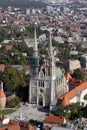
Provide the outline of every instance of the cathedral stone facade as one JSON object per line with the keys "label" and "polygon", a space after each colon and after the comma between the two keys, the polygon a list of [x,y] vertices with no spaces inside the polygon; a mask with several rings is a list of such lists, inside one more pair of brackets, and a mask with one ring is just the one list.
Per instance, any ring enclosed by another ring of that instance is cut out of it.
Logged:
{"label": "cathedral stone facade", "polygon": [[55,62],[55,58],[53,54],[52,42],[51,37],[51,31],[50,34],[48,49],[48,55],[44,58],[44,62],[41,66],[40,63],[40,57],[38,52],[38,48],[36,36],[36,27],[35,29],[35,40],[33,50],[33,56],[29,58],[30,72],[29,90],[29,104],[33,104],[37,106],[42,105],[43,107],[46,106],[50,106],[50,104],[56,100],[58,98],[67,92],[68,92],[68,85],[65,77],[64,74],[60,68],[56,66]]}

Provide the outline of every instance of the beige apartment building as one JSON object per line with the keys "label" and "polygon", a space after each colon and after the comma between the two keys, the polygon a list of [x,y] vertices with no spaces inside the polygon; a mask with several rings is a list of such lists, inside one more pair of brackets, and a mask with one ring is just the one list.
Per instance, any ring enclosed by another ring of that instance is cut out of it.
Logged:
{"label": "beige apartment building", "polygon": [[70,71],[74,71],[76,69],[81,68],[80,61],[78,60],[71,59],[67,61],[66,61],[65,65],[65,69]]}

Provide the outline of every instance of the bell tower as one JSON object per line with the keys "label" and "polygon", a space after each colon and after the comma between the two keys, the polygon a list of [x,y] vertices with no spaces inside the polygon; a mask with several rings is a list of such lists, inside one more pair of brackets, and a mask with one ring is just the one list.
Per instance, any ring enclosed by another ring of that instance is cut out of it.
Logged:
{"label": "bell tower", "polygon": [[34,33],[34,41],[33,52],[33,56],[29,58],[29,63],[31,70],[32,77],[33,75],[34,77],[38,75],[39,61],[38,47],[36,33],[36,24],[35,22]]}
{"label": "bell tower", "polygon": [[[50,105],[51,101],[52,103],[55,98],[55,79],[56,81],[55,71],[56,67],[55,62],[55,58],[53,54],[52,41],[52,34],[50,30],[49,32],[49,38],[48,51],[48,58],[46,58],[45,68],[47,73],[46,77],[47,79],[46,83],[46,87],[49,86],[49,90],[47,90],[51,93],[46,95],[48,96],[46,97],[50,97],[49,103]],[[47,99],[46,100],[47,102]]]}
{"label": "bell tower", "polygon": [[36,33],[36,24],[35,22],[34,31],[34,41],[33,52],[33,56],[31,57],[29,57],[30,73],[30,80],[29,83],[30,81],[29,86],[29,103],[36,103],[37,91],[37,79],[39,71],[39,60],[38,47]]}

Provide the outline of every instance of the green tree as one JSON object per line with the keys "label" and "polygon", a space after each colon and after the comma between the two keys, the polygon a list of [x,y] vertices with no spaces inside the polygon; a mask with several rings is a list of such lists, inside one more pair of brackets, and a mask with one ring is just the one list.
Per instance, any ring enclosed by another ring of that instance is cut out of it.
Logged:
{"label": "green tree", "polygon": [[44,44],[39,44],[39,46],[38,46],[40,54],[47,55],[47,51],[43,45]]}
{"label": "green tree", "polygon": [[84,74],[81,70],[82,69],[78,69],[74,70],[74,73],[72,75],[72,77],[77,79],[80,80],[84,80],[85,79],[85,75]]}
{"label": "green tree", "polygon": [[2,74],[1,80],[4,82],[5,89],[8,91],[14,91],[18,90],[19,86],[23,84],[24,84],[24,82],[23,75],[16,69],[11,67],[7,67],[3,73]]}
{"label": "green tree", "polygon": [[84,97],[85,100],[87,100],[87,93]]}
{"label": "green tree", "polygon": [[57,47],[60,52],[60,53],[59,57],[61,61],[65,61],[70,58],[70,46],[69,48],[68,44],[66,40],[64,44],[62,44],[57,42],[53,40],[52,43],[52,45]]}
{"label": "green tree", "polygon": [[76,47],[78,52],[82,52],[83,51],[82,46],[81,44],[77,44]]}
{"label": "green tree", "polygon": [[56,112],[54,114],[57,116],[63,116],[68,120],[71,114],[70,111],[70,107],[68,106],[60,106]]}
{"label": "green tree", "polygon": [[[34,38],[34,26],[35,28],[34,22],[33,24],[26,27],[26,32],[24,32],[24,35],[30,37],[30,38]],[[39,24],[36,28],[37,33],[37,37],[45,32],[47,35],[46,31],[43,31],[41,30]]]}
{"label": "green tree", "polygon": [[81,106],[79,102],[75,103],[72,103],[70,106],[70,108],[71,114],[69,118],[71,120],[75,120],[73,119],[78,118],[82,117],[83,114],[81,108],[82,110],[83,106]]}
{"label": "green tree", "polygon": [[[74,120],[76,118],[86,117],[87,115],[87,114],[84,113],[87,113],[86,110],[87,112],[87,106],[85,107],[84,108],[82,104],[81,106],[79,102],[76,103],[73,103],[67,106],[59,106],[58,109],[54,114],[54,115],[59,116],[64,116],[67,120],[71,119],[69,120]],[[86,115],[86,116],[85,117],[85,115]]]}
{"label": "green tree", "polygon": [[83,113],[83,117],[86,118],[87,118],[87,105],[81,109],[82,113]]}

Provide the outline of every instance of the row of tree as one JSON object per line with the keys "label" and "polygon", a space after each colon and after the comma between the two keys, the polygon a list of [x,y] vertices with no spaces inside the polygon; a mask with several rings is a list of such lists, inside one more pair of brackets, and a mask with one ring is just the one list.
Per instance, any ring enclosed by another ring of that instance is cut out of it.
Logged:
{"label": "row of tree", "polygon": [[85,119],[87,116],[87,106],[82,105],[84,104],[80,105],[80,103],[74,103],[68,106],[64,106],[66,107],[63,106],[60,106],[56,112],[54,112],[54,115],[59,116],[63,116],[68,120],[73,120],[84,117]]}

